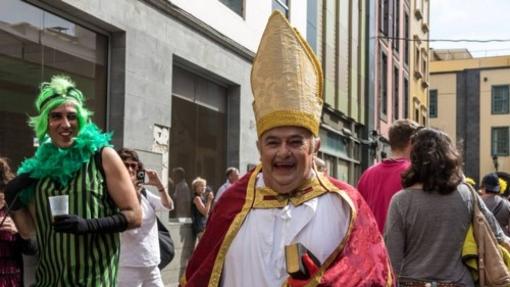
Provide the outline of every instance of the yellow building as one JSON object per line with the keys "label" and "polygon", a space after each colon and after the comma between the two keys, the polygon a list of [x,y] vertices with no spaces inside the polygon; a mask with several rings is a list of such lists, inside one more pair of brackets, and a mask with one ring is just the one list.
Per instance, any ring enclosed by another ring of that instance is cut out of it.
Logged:
{"label": "yellow building", "polygon": [[408,40],[409,66],[410,95],[404,98],[404,104],[407,111],[404,112],[405,117],[413,120],[425,126],[428,124],[428,101],[429,73],[428,69],[429,63],[429,32],[429,9],[430,5],[429,0],[410,0],[410,16],[409,23],[410,35],[407,35]]}
{"label": "yellow building", "polygon": [[499,171],[510,172],[510,145],[509,141],[510,119],[510,56],[475,58],[465,49],[458,50],[431,50],[429,110],[430,126],[446,131],[458,145],[464,156],[466,175],[474,178],[478,181],[487,173],[495,171],[497,166]]}

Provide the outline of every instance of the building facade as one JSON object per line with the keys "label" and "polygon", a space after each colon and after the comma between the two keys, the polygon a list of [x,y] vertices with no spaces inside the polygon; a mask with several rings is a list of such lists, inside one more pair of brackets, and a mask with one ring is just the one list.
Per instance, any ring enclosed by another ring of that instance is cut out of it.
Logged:
{"label": "building facade", "polygon": [[462,152],[465,162],[464,166],[465,174],[478,182],[485,174],[496,170],[508,172],[510,168],[510,142],[509,138],[510,126],[510,56],[505,56],[473,58],[467,50],[431,50],[432,56],[430,67],[430,84],[429,107],[430,126],[440,129],[448,133],[457,144]]}
{"label": "building facade", "polygon": [[409,118],[424,126],[428,125],[428,99],[429,77],[429,22],[430,16],[429,9],[430,5],[429,0],[409,0],[410,8],[410,13],[404,15],[404,22],[409,21],[410,30],[410,34],[404,37],[409,39],[407,42],[407,56],[404,51],[404,63],[409,66],[409,75],[404,76],[404,88],[410,84],[410,91],[404,95],[404,118]]}
{"label": "building facade", "polygon": [[[35,114],[33,103],[38,92],[38,85],[56,74],[70,75],[87,97],[87,106],[94,111],[94,121],[102,128],[113,133],[113,142],[116,148],[127,147],[137,150],[146,166],[160,171],[165,184],[172,168],[180,166],[185,169],[188,182],[197,176],[205,177],[214,191],[225,181],[224,169],[228,166],[236,166],[243,173],[259,160],[256,150],[256,128],[253,114],[250,80],[251,64],[268,17],[274,9],[282,11],[302,34],[306,35],[306,2],[282,0],[265,1],[131,0],[91,1],[69,0],[58,1],[42,0],[2,0],[0,7],[0,155],[9,157],[15,167],[35,150],[34,134],[26,123],[28,116]],[[189,221],[169,223],[176,246],[176,258],[164,272],[165,284],[175,285],[193,248]]]}
{"label": "building facade", "polygon": [[376,152],[368,152],[369,156],[366,162],[370,164],[374,159],[379,160],[391,152],[388,142],[388,132],[394,120],[406,118],[412,119],[423,125],[427,125],[428,55],[428,34],[429,0],[378,0],[376,1],[367,1],[368,20],[366,37],[367,47],[366,54],[367,62],[367,81],[365,93],[367,114],[366,113],[367,130],[365,136],[377,141]]}
{"label": "building facade", "polygon": [[328,173],[332,176],[354,184],[358,181],[361,170],[361,146],[362,130],[364,129],[365,107],[363,92],[365,83],[365,76],[364,53],[365,45],[364,38],[366,21],[364,16],[366,2],[361,0],[345,1],[325,0],[307,0],[307,28],[306,39],[321,61],[324,74],[324,95],[325,101],[320,132],[321,144],[319,155],[326,163]]}

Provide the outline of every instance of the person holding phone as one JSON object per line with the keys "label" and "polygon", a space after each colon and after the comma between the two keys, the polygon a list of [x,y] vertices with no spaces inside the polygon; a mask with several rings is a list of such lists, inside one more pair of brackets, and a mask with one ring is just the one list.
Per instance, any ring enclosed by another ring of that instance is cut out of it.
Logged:
{"label": "person holding phone", "polygon": [[193,196],[193,202],[191,210],[192,214],[192,229],[198,243],[205,229],[206,220],[211,208],[214,197],[212,190],[207,191],[207,184],[206,180],[200,177],[198,177],[193,180],[192,184]]}
{"label": "person holding phone", "polygon": [[[157,211],[164,211],[168,212],[174,208],[174,204],[155,170],[149,169],[145,169],[136,151],[127,148],[123,148],[117,151],[128,171],[138,196],[142,209],[142,223],[140,227],[136,229],[126,231],[121,234],[121,247],[119,265],[118,285],[127,287],[132,286],[164,286],[158,266],[160,262],[160,255],[156,214]],[[159,197],[146,190],[144,185],[153,186],[159,191]]]}

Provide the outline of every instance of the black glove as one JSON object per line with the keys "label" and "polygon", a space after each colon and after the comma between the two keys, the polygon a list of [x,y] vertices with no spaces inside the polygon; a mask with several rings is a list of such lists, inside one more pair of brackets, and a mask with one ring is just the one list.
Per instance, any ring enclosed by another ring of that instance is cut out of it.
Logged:
{"label": "black glove", "polygon": [[54,221],[53,225],[56,232],[71,233],[79,235],[89,233],[112,233],[121,232],[126,230],[128,225],[126,217],[122,213],[118,213],[111,216],[101,218],[85,219],[79,216],[75,215],[59,215],[54,217]]}
{"label": "black glove", "polygon": [[18,197],[19,193],[23,190],[37,183],[37,179],[30,178],[30,173],[24,173],[17,176],[13,179],[6,185],[5,192],[5,198],[8,207],[10,211],[13,211],[21,209],[23,207]]}

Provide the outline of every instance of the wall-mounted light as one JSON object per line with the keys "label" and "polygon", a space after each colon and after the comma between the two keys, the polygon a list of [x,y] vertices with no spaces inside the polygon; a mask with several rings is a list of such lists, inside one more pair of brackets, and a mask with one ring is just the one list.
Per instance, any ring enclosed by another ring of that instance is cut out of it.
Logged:
{"label": "wall-mounted light", "polygon": [[493,155],[492,158],[494,167],[496,172],[498,171],[499,165],[498,161],[498,157],[497,155]]}

